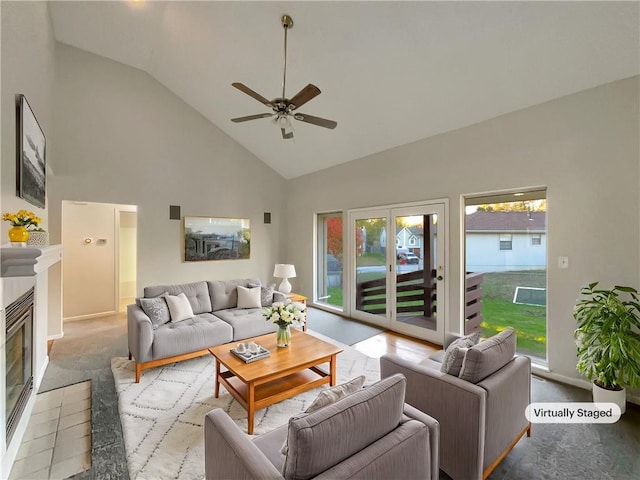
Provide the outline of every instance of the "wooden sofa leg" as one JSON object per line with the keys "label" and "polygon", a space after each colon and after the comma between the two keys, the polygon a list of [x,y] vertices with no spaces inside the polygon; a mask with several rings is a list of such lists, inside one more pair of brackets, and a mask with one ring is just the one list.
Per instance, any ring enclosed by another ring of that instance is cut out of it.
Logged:
{"label": "wooden sofa leg", "polygon": [[139,383],[142,369],[142,366],[138,363],[136,361],[136,379],[135,383]]}

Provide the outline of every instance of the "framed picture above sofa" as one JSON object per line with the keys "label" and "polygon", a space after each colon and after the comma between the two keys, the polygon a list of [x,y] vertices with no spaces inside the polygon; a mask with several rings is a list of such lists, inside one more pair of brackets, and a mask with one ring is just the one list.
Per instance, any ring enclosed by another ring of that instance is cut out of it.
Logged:
{"label": "framed picture above sofa", "polygon": [[183,216],[183,240],[184,262],[223,260],[241,260],[250,258],[250,219],[245,219],[218,217],[190,216]]}
{"label": "framed picture above sofa", "polygon": [[20,94],[16,95],[17,129],[16,195],[41,208],[45,208],[46,186],[46,157],[45,153],[46,141],[44,134],[25,96]]}

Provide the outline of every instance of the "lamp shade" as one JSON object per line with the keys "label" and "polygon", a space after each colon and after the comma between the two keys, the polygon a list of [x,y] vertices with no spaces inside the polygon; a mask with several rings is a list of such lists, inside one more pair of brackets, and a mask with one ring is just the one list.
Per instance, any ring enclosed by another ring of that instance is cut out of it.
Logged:
{"label": "lamp shade", "polygon": [[291,264],[276,264],[274,270],[273,276],[277,278],[292,278],[296,277],[295,265]]}

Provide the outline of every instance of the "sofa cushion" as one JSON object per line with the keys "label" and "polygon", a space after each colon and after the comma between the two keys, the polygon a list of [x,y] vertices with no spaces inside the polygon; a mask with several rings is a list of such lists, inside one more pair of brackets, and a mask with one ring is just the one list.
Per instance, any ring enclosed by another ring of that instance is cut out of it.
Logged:
{"label": "sofa cushion", "polygon": [[171,319],[170,311],[163,295],[159,297],[147,298],[139,298],[140,306],[151,321],[154,330],[158,328],[159,326],[169,322]]}
{"label": "sofa cushion", "polygon": [[168,306],[172,322],[179,322],[194,317],[194,313],[189,301],[184,293],[180,293],[178,296],[170,295],[165,295],[164,298]]}
{"label": "sofa cushion", "polygon": [[500,333],[481,342],[468,349],[465,355],[459,377],[472,383],[477,383],[503,367],[514,358],[516,347],[516,335],[513,327],[508,327]]}
{"label": "sofa cushion", "polygon": [[395,374],[314,412],[289,419],[288,440],[289,449],[284,462],[283,475],[286,479],[307,479],[312,478],[355,454],[396,428],[401,422],[405,397],[406,379],[402,374]]}
{"label": "sofa cushion", "polygon": [[212,311],[210,293],[205,281],[186,284],[163,285],[144,287],[144,297],[155,297],[167,293],[176,296],[181,293],[185,293],[195,315],[202,313],[207,313]]}
{"label": "sofa cushion", "polygon": [[[261,291],[261,306],[266,307],[272,305],[274,301],[275,285],[276,284],[262,285],[257,284],[253,283],[249,283],[249,288],[260,287]],[[286,300],[285,296],[282,301]]]}
{"label": "sofa cushion", "polygon": [[233,340],[240,340],[269,333],[276,332],[277,326],[272,322],[268,322],[264,317],[262,308],[250,309],[235,309],[218,310],[213,314],[228,323],[233,329]]}
{"label": "sofa cushion", "polygon": [[175,323],[171,322],[161,326],[154,332],[154,340],[152,346],[152,353],[153,359],[164,358],[205,349],[220,344],[231,342],[233,338],[233,331],[230,325],[209,313],[203,313],[186,320]]}
{"label": "sofa cushion", "polygon": [[478,343],[480,337],[480,333],[474,333],[469,335],[458,338],[451,343],[447,348],[444,354],[442,362],[441,371],[447,374],[458,376],[462,367],[464,357],[468,348]]}
{"label": "sofa cushion", "polygon": [[[355,392],[361,389],[366,379],[364,375],[361,375],[347,382],[321,391],[316,398],[305,411],[305,413],[311,413],[337,401],[342,398]],[[288,443],[286,439],[285,440],[280,451],[284,455],[286,455],[288,451]]]}
{"label": "sofa cushion", "polygon": [[210,296],[211,308],[209,311],[215,312],[219,310],[228,309],[237,307],[237,287],[239,286],[248,287],[250,283],[261,285],[260,280],[256,279],[238,279],[236,280],[230,280],[226,281],[218,280],[206,282]]}
{"label": "sofa cushion", "polygon": [[313,402],[305,411],[307,413],[311,413],[317,410],[335,402],[346,396],[356,392],[362,388],[366,379],[364,375],[356,377],[349,381],[321,391]]}
{"label": "sofa cushion", "polygon": [[237,307],[241,309],[256,308],[261,308],[261,297],[260,287],[246,288],[248,287],[238,286],[237,289],[238,298],[238,302]]}

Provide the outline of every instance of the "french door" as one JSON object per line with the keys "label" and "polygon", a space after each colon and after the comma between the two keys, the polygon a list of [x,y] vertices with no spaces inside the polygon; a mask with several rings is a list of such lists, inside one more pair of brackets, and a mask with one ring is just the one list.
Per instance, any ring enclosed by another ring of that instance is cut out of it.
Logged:
{"label": "french door", "polygon": [[445,267],[446,203],[416,204],[374,209],[360,209],[349,212],[350,235],[348,239],[351,260],[349,286],[350,313],[352,317],[419,338],[442,344],[444,335],[444,316],[446,309]]}

